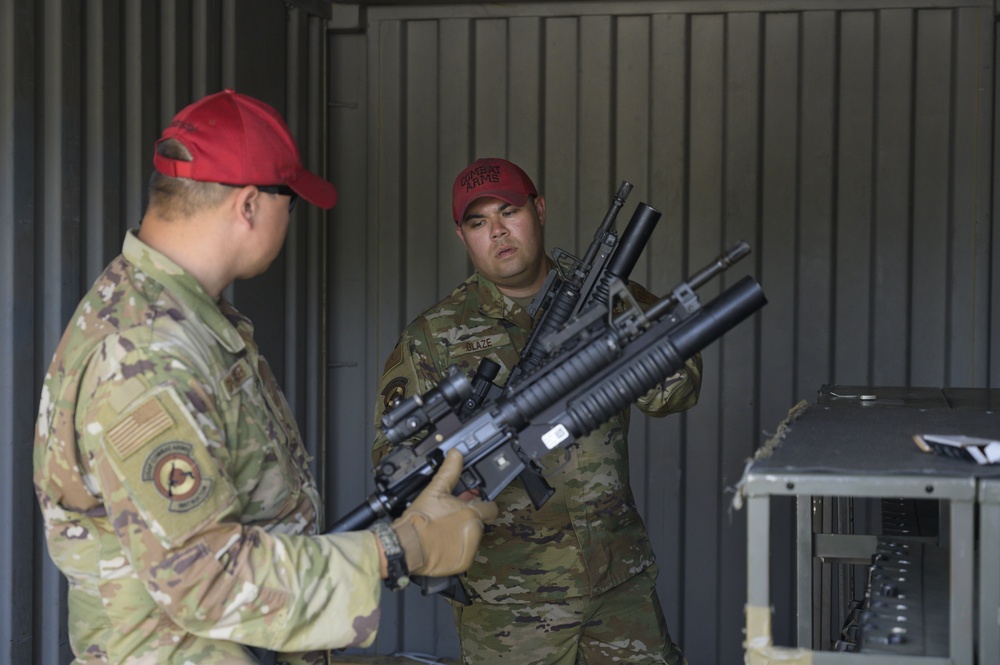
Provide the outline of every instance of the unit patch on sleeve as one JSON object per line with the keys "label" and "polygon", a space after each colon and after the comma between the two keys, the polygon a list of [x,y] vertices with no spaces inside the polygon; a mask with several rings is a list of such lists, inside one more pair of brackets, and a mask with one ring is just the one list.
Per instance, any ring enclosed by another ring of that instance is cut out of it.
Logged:
{"label": "unit patch on sleeve", "polygon": [[405,377],[396,377],[385,386],[381,393],[383,400],[383,406],[386,411],[394,407],[398,401],[405,399],[406,395],[406,386],[409,380]]}
{"label": "unit patch on sleeve", "polygon": [[107,460],[126,492],[116,498],[133,504],[157,538],[166,548],[181,542],[229,509],[236,499],[235,491],[222,472],[211,450],[219,445],[210,440],[194,419],[195,406],[186,401],[171,387],[156,390],[138,407],[122,416],[106,433]]}
{"label": "unit patch on sleeve", "polygon": [[172,441],[157,445],[145,459],[142,470],[142,481],[153,483],[157,492],[169,502],[169,511],[179,513],[188,512],[205,501],[212,493],[213,479],[203,478],[200,466],[193,456],[193,445],[182,441]]}

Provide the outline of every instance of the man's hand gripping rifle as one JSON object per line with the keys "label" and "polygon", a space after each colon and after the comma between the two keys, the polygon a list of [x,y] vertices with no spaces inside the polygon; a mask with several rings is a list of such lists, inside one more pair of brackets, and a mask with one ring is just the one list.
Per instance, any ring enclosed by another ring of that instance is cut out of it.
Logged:
{"label": "man's hand gripping rifle", "polygon": [[[613,275],[607,279],[608,296],[596,317],[593,307],[574,306],[568,321],[546,339],[546,361],[514,383],[510,381],[500,396],[492,400],[487,394],[480,408],[463,414],[462,407],[473,394],[472,381],[454,366],[436,388],[402,402],[382,417],[384,432],[394,448],[375,468],[376,491],[332,527],[331,533],[364,529],[379,518],[399,516],[430,480],[451,448],[459,449],[464,459],[463,477],[455,492],[478,488],[480,495],[491,501],[533,462],[591,432],[683,366],[685,362],[767,303],[761,287],[748,275],[703,306],[694,291],[749,253],[749,246],[741,241],[644,312],[635,302],[621,277]],[[613,304],[619,298],[629,304],[621,314],[613,315]],[[411,445],[400,445],[418,435],[419,439]]]}

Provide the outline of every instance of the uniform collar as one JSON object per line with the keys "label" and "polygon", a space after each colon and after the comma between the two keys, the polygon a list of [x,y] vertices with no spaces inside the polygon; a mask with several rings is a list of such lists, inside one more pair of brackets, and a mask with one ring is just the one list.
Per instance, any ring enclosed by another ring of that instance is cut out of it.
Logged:
{"label": "uniform collar", "polygon": [[[468,280],[471,286],[476,288],[481,313],[495,319],[504,319],[523,328],[531,329],[535,325],[525,310],[513,300],[503,295],[495,284],[476,271]],[[553,268],[555,264],[550,258],[546,257],[549,269]]]}
{"label": "uniform collar", "polygon": [[137,237],[136,229],[127,231],[123,245],[122,254],[136,269],[149,277],[142,287],[155,299],[164,288],[193,311],[199,319],[229,352],[238,353],[245,348],[246,344],[236,325],[250,326],[250,322],[221,297],[218,302],[207,293],[197,279],[163,254],[143,242]]}

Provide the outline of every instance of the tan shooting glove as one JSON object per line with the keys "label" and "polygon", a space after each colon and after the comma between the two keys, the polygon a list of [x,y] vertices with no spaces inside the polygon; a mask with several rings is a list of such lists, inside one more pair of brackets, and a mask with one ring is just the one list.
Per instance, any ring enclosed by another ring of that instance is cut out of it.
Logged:
{"label": "tan shooting glove", "polygon": [[400,517],[392,523],[405,557],[407,568],[410,574],[432,577],[446,577],[464,572],[470,567],[480,542],[484,525],[496,519],[498,512],[495,503],[476,499],[466,501],[453,496],[452,492],[462,472],[462,453],[453,449],[447,455],[444,462],[430,482]]}

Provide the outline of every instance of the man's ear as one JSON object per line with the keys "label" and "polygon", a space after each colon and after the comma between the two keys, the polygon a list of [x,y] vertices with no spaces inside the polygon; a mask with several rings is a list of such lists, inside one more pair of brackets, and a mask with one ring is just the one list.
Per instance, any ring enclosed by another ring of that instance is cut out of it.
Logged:
{"label": "man's ear", "polygon": [[234,209],[240,222],[253,226],[260,200],[260,191],[254,185],[249,185],[238,189],[234,203]]}
{"label": "man's ear", "polygon": [[541,225],[545,225],[545,216],[546,206],[544,196],[539,195],[534,198],[534,203],[535,209]]}
{"label": "man's ear", "polygon": [[462,232],[462,227],[459,223],[455,225],[455,230],[456,234],[462,243],[465,244],[465,241],[464,236]]}

